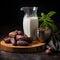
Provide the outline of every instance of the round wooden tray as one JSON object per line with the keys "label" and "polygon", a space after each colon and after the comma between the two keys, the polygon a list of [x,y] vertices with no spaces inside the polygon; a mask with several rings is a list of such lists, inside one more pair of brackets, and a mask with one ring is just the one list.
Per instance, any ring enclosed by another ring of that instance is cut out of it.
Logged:
{"label": "round wooden tray", "polygon": [[1,50],[12,52],[17,52],[24,53],[28,53],[40,51],[44,49],[45,45],[45,43],[41,43],[37,41],[33,41],[32,43],[27,46],[14,46],[11,44],[9,44],[5,43],[3,40],[0,42],[0,46]]}

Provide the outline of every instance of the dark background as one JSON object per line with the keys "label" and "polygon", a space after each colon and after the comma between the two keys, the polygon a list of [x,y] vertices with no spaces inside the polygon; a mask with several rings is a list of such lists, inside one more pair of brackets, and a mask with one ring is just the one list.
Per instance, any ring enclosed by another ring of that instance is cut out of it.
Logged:
{"label": "dark background", "polygon": [[[0,30],[3,30],[4,31],[4,29],[7,29],[4,26],[8,27],[8,29],[10,29],[10,31],[15,29],[20,29],[20,30],[23,30],[22,23],[23,21],[24,12],[20,11],[20,8],[24,6],[38,6],[38,13],[37,12],[38,16],[40,16],[40,14],[41,12],[48,13],[48,12],[53,10],[56,11],[56,14],[53,16],[53,19],[55,21],[55,24],[57,25],[58,29],[60,29],[59,27],[60,27],[60,9],[59,8],[60,8],[60,3],[59,0],[2,0],[0,3],[2,4],[0,5],[1,7],[0,7],[0,10],[1,10],[0,13],[1,14],[1,18],[0,18]],[[4,28],[3,27],[4,27]],[[3,29],[2,28],[3,28]],[[1,31],[0,32],[1,32]]]}

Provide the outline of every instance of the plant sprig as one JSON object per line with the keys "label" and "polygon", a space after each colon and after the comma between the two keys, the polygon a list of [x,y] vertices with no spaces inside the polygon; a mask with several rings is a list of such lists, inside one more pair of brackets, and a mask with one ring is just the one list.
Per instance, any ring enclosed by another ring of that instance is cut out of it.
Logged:
{"label": "plant sprig", "polygon": [[53,20],[50,18],[55,14],[57,13],[55,11],[51,11],[47,14],[46,14],[42,12],[40,18],[39,16],[39,20],[41,23],[40,27],[45,28],[46,27],[51,28],[54,33],[57,29],[56,25],[55,25]]}

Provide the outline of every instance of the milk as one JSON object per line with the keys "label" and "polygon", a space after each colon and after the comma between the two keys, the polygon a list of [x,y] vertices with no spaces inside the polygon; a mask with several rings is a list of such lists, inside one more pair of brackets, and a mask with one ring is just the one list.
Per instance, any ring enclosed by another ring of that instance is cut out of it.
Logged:
{"label": "milk", "polygon": [[38,22],[37,11],[38,7],[22,7],[21,10],[22,11],[26,12],[25,13],[24,17],[23,18],[23,28],[24,34],[25,34],[29,37],[33,37],[34,35],[35,28],[36,30],[38,27]]}
{"label": "milk", "polygon": [[27,14],[26,14],[23,19],[23,26],[24,34],[25,34],[29,37],[35,36],[34,35],[35,28],[36,30],[38,27],[38,17],[36,16],[28,17]]}

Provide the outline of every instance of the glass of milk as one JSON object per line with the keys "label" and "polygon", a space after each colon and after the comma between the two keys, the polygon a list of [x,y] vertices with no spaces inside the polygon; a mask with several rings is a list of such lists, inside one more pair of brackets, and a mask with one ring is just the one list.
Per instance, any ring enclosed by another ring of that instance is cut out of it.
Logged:
{"label": "glass of milk", "polygon": [[36,30],[38,27],[38,20],[37,11],[38,7],[22,7],[21,10],[25,12],[25,14],[23,18],[23,28],[24,34],[25,34],[29,37],[33,37],[34,35],[35,28]]}

